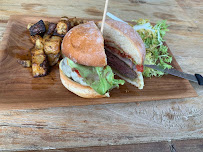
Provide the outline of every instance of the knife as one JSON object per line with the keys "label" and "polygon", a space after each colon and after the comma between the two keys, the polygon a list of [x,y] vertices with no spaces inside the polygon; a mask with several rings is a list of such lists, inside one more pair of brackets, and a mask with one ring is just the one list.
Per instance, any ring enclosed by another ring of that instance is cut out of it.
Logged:
{"label": "knife", "polygon": [[199,85],[203,85],[203,77],[199,74],[193,74],[195,75],[184,73],[185,72],[181,72],[173,68],[171,69],[163,69],[162,67],[155,65],[145,65],[143,66],[148,67],[156,70],[161,71],[165,73],[173,75],[179,77],[195,82],[199,84]]}

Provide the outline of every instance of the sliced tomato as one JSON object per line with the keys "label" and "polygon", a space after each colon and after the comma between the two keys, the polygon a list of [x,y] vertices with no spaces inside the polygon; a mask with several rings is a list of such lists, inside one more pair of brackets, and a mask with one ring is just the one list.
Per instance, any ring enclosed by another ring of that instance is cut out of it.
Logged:
{"label": "sliced tomato", "polygon": [[78,70],[76,69],[73,70],[77,73],[77,74],[80,78],[81,76]]}
{"label": "sliced tomato", "polygon": [[143,65],[136,65],[136,67],[137,71],[141,72],[145,71],[143,69]]}

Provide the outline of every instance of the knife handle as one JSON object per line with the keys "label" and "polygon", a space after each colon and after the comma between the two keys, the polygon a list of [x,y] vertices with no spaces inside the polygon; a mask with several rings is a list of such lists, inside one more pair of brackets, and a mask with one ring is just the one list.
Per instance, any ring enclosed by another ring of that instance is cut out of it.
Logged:
{"label": "knife handle", "polygon": [[196,77],[199,85],[203,85],[203,77],[199,74],[195,74]]}

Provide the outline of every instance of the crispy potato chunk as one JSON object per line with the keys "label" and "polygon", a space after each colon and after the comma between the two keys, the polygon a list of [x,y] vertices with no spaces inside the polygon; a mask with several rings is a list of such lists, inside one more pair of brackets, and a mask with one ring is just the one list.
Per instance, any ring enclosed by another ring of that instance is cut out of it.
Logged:
{"label": "crispy potato chunk", "polygon": [[32,65],[30,60],[18,60],[17,62],[23,66],[23,67],[28,68],[26,67],[31,67],[31,65]]}
{"label": "crispy potato chunk", "polygon": [[79,19],[75,17],[74,18],[70,18],[69,21],[71,25],[71,28],[80,24],[86,23],[88,21],[80,19]]}
{"label": "crispy potato chunk", "polygon": [[44,48],[43,39],[42,37],[38,38],[37,37],[35,44],[35,48],[38,49],[43,49]]}
{"label": "crispy potato chunk", "polygon": [[71,24],[68,18],[66,17],[62,17],[58,23],[57,24],[53,34],[54,35],[62,37],[64,37],[67,32],[71,29]]}
{"label": "crispy potato chunk", "polygon": [[62,38],[58,36],[52,36],[51,38],[51,42],[53,40],[54,41],[58,41],[62,42]]}
{"label": "crispy potato chunk", "polygon": [[34,48],[31,50],[32,60],[32,71],[33,77],[41,77],[47,75],[48,71],[48,64],[46,55],[44,53],[43,49],[38,49]]}
{"label": "crispy potato chunk", "polygon": [[60,52],[61,40],[52,38],[50,40],[46,40],[44,44],[44,50],[46,54],[58,54]]}
{"label": "crispy potato chunk", "polygon": [[41,39],[43,38],[39,35],[34,35],[36,36],[30,36],[30,39],[33,44],[35,44],[37,39]]}
{"label": "crispy potato chunk", "polygon": [[42,39],[43,44],[44,44],[46,40],[50,39],[51,35],[45,34],[43,37],[43,41]]}
{"label": "crispy potato chunk", "polygon": [[68,29],[67,25],[65,21],[60,21],[57,25],[56,29],[57,27],[57,33],[63,35],[61,34],[65,35],[67,33]]}
{"label": "crispy potato chunk", "polygon": [[58,62],[60,55],[61,49],[60,49],[62,38],[58,36],[52,36],[51,38],[46,40],[44,44],[44,50],[45,54],[49,57],[48,58],[49,65],[53,66],[54,65]]}
{"label": "crispy potato chunk", "polygon": [[32,67],[32,71],[33,77],[36,77],[34,78],[39,77],[46,76],[47,74],[47,70],[42,67],[38,64],[34,64],[33,62]]}
{"label": "crispy potato chunk", "polygon": [[69,24],[67,23],[70,23],[66,20],[61,20],[57,23],[56,30],[59,35],[65,35],[68,31],[70,28]]}
{"label": "crispy potato chunk", "polygon": [[48,54],[47,56],[48,58],[48,62],[50,66],[54,66],[59,60],[60,56],[60,53],[56,54],[57,55],[53,54]]}

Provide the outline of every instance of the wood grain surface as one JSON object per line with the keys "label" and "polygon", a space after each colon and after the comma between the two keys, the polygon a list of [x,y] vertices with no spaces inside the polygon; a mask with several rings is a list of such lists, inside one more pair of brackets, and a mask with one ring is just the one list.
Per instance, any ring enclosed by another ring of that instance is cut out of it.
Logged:
{"label": "wood grain surface", "polygon": [[[131,144],[123,145],[105,146],[97,146],[91,147],[73,148],[54,149],[48,149],[42,151],[44,152],[54,152],[52,151],[59,152],[104,152],[108,151],[113,152],[119,152],[123,151],[128,152],[202,152],[203,148],[203,139],[195,139],[190,140],[179,140],[164,142],[155,142],[149,143]],[[29,152],[37,152],[42,150],[32,150]]]}
{"label": "wood grain surface", "polygon": [[[203,88],[194,83],[190,83],[198,94],[198,97],[190,98],[143,102],[102,105],[96,105],[72,107],[64,107],[41,109],[5,110],[0,110],[0,150],[30,150],[66,148],[95,146],[116,145],[154,142],[176,140],[184,139],[203,138]],[[167,22],[171,25],[165,38],[168,45],[175,57],[182,70],[189,73],[198,73],[203,74],[203,55],[202,51],[203,45],[203,19],[202,15],[203,4],[201,0],[192,1],[188,0],[131,0],[127,1],[121,0],[111,0],[109,3],[109,11],[122,19],[129,21],[133,19],[143,18],[147,18],[154,22],[163,19],[167,19]],[[28,15],[58,17],[65,16],[76,16],[82,18],[90,18],[101,19],[104,5],[103,1],[84,0],[78,1],[42,1],[38,2],[33,0],[28,1],[22,0],[0,0],[0,40],[2,40],[3,35],[6,31],[7,22],[11,15]],[[9,81],[9,77],[4,80]],[[22,94],[19,98],[24,98]],[[200,146],[199,152],[203,148]]]}
{"label": "wood grain surface", "polygon": [[[43,152],[54,152],[52,151],[59,152],[109,152],[107,151],[114,152],[123,152],[121,151],[130,152],[171,152],[170,150],[170,146],[168,142],[156,142],[158,143],[153,142],[155,143],[151,143],[133,144],[122,145],[106,146],[98,146],[90,147],[76,148],[72,148],[56,149],[43,150]],[[32,150],[29,152],[37,152],[42,150]]]}
{"label": "wood grain surface", "polygon": [[[158,78],[144,78],[145,84],[144,89],[140,90],[130,84],[126,82],[125,85],[119,87],[119,89],[114,89],[110,92],[111,98],[90,99],[86,99],[79,97],[72,93],[67,90],[62,84],[60,80],[58,64],[51,69],[49,74],[45,77],[33,78],[31,71],[31,68],[24,68],[16,62],[19,60],[28,59],[30,49],[33,45],[30,40],[29,32],[26,28],[28,23],[35,23],[42,19],[42,20],[56,23],[60,18],[41,17],[27,16],[23,16],[11,16],[8,23],[8,28],[6,29],[5,38],[3,38],[2,43],[3,50],[1,50],[0,61],[0,74],[1,72],[0,81],[1,85],[0,88],[0,110],[21,109],[29,109],[44,108],[68,106],[88,105],[120,103],[137,102],[168,99],[184,98],[189,97],[196,97],[197,95],[195,91],[191,85],[187,80],[168,75]],[[173,57],[172,66],[178,70],[182,70],[178,64]],[[22,99],[18,97],[23,96]],[[172,52],[168,50],[170,53]]]}

